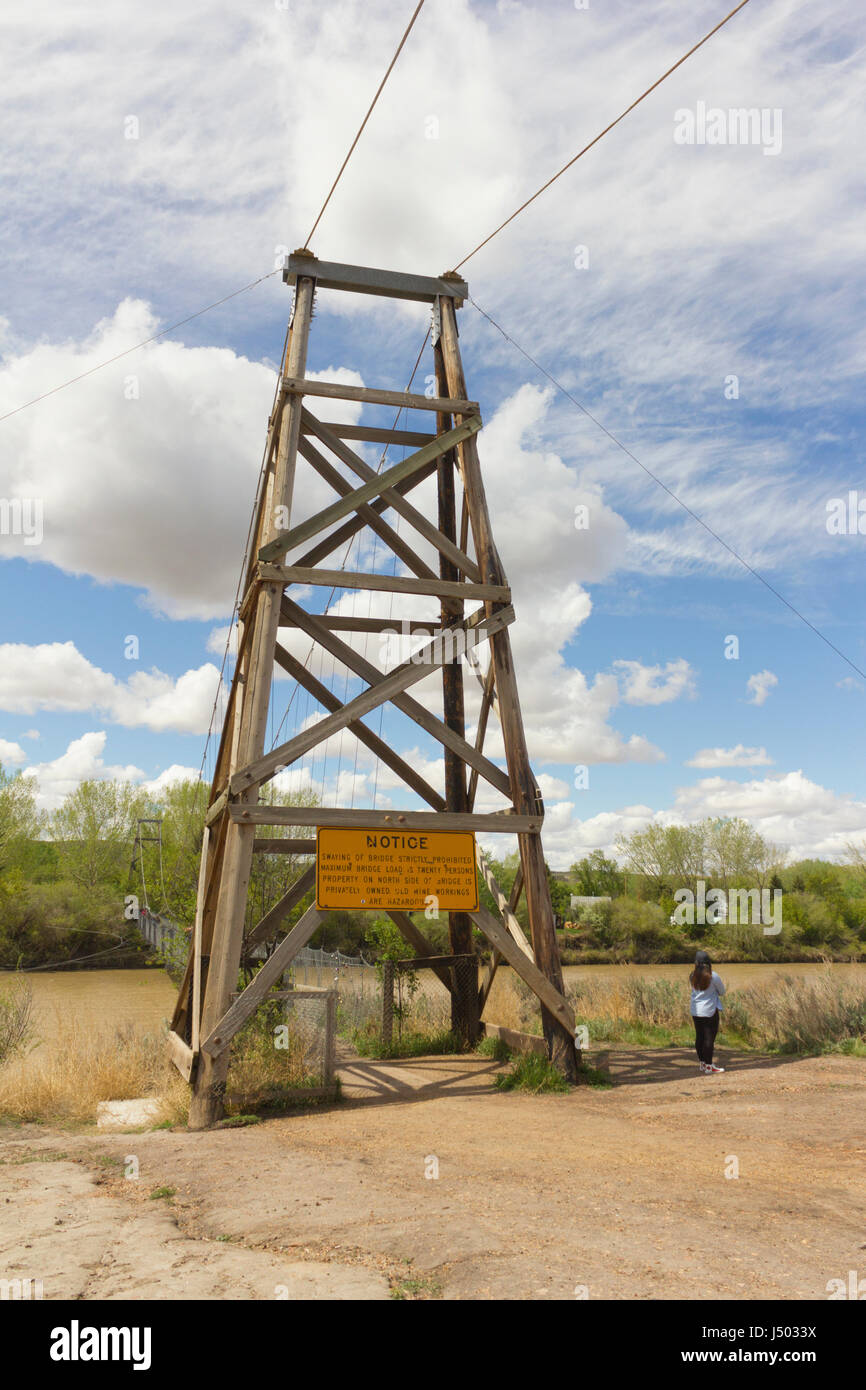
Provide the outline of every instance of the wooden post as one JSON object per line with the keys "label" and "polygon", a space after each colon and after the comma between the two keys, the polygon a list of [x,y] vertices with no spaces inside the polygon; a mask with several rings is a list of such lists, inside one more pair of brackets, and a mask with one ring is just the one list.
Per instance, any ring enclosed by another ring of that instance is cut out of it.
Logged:
{"label": "wooden post", "polygon": [[[213,943],[201,1021],[201,1036],[208,1037],[226,1012],[236,986],[241,953],[248,881],[251,869],[255,826],[231,819],[226,828],[226,843],[213,931]],[[275,584],[261,584],[256,595],[247,671],[244,686],[234,763],[229,772],[247,765],[263,754],[276,640],[278,634],[282,588]],[[286,507],[286,519],[290,514],[301,413],[301,398],[291,395],[283,405],[274,475],[271,515],[260,518],[268,541],[279,536],[276,507]],[[202,1129],[214,1124],[222,1115],[229,1056],[228,1048],[216,1056],[203,1052],[198,1065],[190,1107],[189,1128]],[[314,290],[313,278],[298,279],[286,372],[293,377],[304,377]],[[258,799],[258,788],[252,787],[239,798],[254,804]]]}
{"label": "wooden post", "polygon": [[[453,971],[454,986],[451,992],[451,1028],[469,1048],[478,1042],[480,1019],[477,983],[467,968]],[[444,722],[461,737],[465,737],[465,722],[462,653],[455,653],[455,659],[442,665],[443,701]],[[438,529],[454,543],[457,538],[455,483],[456,456],[451,449],[438,462]],[[444,751],[446,810],[463,813],[469,810],[465,762],[454,750],[446,747]],[[464,912],[451,911],[449,915],[449,934],[451,950],[454,955],[467,955],[473,951],[473,926],[471,918]],[[441,600],[441,625],[443,630],[464,619],[464,604],[462,600],[443,596]],[[441,343],[434,344],[434,357],[437,392],[440,397],[448,396]],[[456,566],[448,556],[439,552],[440,578],[455,581],[461,577]],[[440,434],[452,429],[452,416],[440,412],[437,416],[437,429]]]}
{"label": "wooden post", "polygon": [[[539,815],[540,799],[528,758],[508,630],[504,629],[490,637],[503,737],[515,811]],[[519,844],[533,948],[538,968],[560,994],[565,992],[543,851],[539,836],[520,834]],[[485,583],[505,584],[504,568],[495,546],[479,462],[475,435],[458,444],[462,478],[477,559]],[[450,397],[465,399],[465,381],[458,343],[456,315],[452,298],[440,299],[442,351]],[[550,1058],[567,1079],[576,1082],[578,1066],[574,1040],[566,1028],[542,1004],[542,1024]]]}
{"label": "wooden post", "polygon": [[328,1086],[333,1086],[335,1075],[335,1060],[338,998],[336,988],[328,990],[326,998],[326,1014],[324,1044],[325,1052],[323,1071],[323,1085]]}

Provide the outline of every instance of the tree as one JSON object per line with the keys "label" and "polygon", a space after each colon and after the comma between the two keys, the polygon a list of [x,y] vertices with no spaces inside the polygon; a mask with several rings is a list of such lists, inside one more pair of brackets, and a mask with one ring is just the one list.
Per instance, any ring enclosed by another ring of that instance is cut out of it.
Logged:
{"label": "tree", "polygon": [[169,784],[159,794],[157,805],[162,821],[161,834],[167,911],[178,922],[191,924],[194,918],[205,815],[210,794],[209,783],[188,779]]}
{"label": "tree", "polygon": [[44,816],[37,811],[36,800],[37,784],[34,778],[24,777],[20,772],[9,776],[0,765],[0,876],[19,866],[29,843],[38,838],[44,823]]}
{"label": "tree", "polygon": [[624,890],[624,875],[615,860],[606,858],[601,849],[595,849],[590,854],[571,866],[570,873],[581,896],[620,896]]}
{"label": "tree", "polygon": [[62,870],[79,886],[89,889],[101,885],[121,893],[125,885],[137,819],[146,815],[147,800],[143,792],[128,782],[104,780],[89,780],[81,783],[75,791],[69,794],[51,819],[51,831],[57,845]]}
{"label": "tree", "polygon": [[697,880],[704,877],[705,824],[689,826],[665,826],[650,824],[643,830],[621,838],[617,843],[617,849],[624,857],[629,867],[649,881],[658,896],[684,888],[697,892]]}

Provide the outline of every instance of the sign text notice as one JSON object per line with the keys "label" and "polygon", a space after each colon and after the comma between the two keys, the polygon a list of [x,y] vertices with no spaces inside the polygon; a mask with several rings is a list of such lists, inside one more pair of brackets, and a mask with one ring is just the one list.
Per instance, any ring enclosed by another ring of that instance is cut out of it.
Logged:
{"label": "sign text notice", "polygon": [[478,903],[474,834],[463,832],[347,829],[323,827],[317,829],[317,906],[321,909],[360,909],[420,911],[435,905],[436,910],[476,910]]}

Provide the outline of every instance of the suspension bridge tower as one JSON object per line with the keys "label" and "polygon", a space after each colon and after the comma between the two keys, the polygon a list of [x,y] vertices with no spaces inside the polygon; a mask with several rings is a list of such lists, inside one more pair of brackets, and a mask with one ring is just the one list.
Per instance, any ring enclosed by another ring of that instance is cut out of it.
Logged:
{"label": "suspension bridge tower", "polygon": [[[515,616],[508,584],[494,540],[478,455],[479,405],[469,398],[458,343],[457,313],[469,289],[456,272],[432,277],[320,261],[305,249],[287,258],[283,278],[294,290],[290,327],[256,503],[239,614],[237,653],[207,811],[190,954],[169,1040],[175,1063],[192,1085],[190,1127],[205,1128],[222,1115],[230,1043],[329,913],[340,905],[386,910],[416,958],[425,958],[452,993],[452,1017],[469,1042],[476,1040],[498,963],[508,963],[538,996],[549,1057],[570,1080],[578,1075],[573,1014],[565,998],[542,843],[543,801],[527,753],[509,634]],[[432,311],[433,395],[309,380],[305,373],[314,299],[319,292],[360,293],[428,303]],[[348,730],[427,810],[274,805],[260,799],[260,789],[307,753]],[[245,933],[248,882],[254,854],[281,852],[310,855],[311,864],[281,900]],[[406,717],[444,750],[444,783],[436,786],[364,720],[386,709]],[[312,695],[325,714],[270,750],[264,747],[275,667]],[[282,632],[305,634],[311,648],[360,679],[360,693],[342,700],[279,640]],[[514,835],[521,866],[510,898],[501,891],[474,836],[494,833]],[[315,886],[316,898],[236,998],[241,961]],[[327,560],[366,530],[387,547],[395,573],[328,567]],[[328,422],[327,409],[332,401],[359,403],[376,417],[384,407],[429,423],[425,430]],[[388,630],[409,634],[410,655],[387,671],[367,660],[352,637]],[[387,593],[389,617],[352,615],[314,597],[325,591]],[[438,955],[410,914],[432,902],[448,913],[452,957]],[[336,500],[297,522],[293,503],[304,500],[304,465],[328,485]],[[403,460],[377,472],[352,445],[411,446]],[[480,682],[480,708],[471,741],[467,737],[463,679]],[[435,479],[436,516],[414,506],[408,495],[426,479]],[[483,751],[491,715],[499,722],[505,769]],[[480,981],[471,946],[476,926],[490,942],[491,958]],[[261,838],[266,826],[314,827],[315,839]],[[477,864],[499,909],[496,915],[480,904],[475,888]],[[528,941],[514,915],[522,891],[531,931]],[[430,708],[429,677],[437,679],[439,713]],[[430,617],[418,619],[419,595],[430,605]],[[481,784],[485,801],[496,810],[474,809]],[[410,689],[427,678],[423,703]],[[451,968],[471,957],[472,971]]]}

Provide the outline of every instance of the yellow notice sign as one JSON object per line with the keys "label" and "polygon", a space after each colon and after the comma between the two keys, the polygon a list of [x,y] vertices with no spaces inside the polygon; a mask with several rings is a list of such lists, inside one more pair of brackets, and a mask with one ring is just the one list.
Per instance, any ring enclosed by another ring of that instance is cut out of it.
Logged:
{"label": "yellow notice sign", "polygon": [[348,829],[321,827],[317,831],[317,879],[316,904],[321,909],[389,909],[409,912],[434,907],[438,910],[476,910],[478,903],[474,834],[462,832]]}

